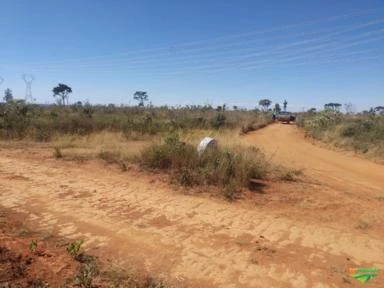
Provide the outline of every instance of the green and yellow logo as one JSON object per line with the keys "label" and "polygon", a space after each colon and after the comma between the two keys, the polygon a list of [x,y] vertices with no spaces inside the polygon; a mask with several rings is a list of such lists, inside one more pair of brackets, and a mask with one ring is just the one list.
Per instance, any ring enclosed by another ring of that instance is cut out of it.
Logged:
{"label": "green and yellow logo", "polygon": [[377,276],[379,272],[380,271],[376,268],[349,268],[349,273],[351,277],[361,282],[365,283],[371,280]]}

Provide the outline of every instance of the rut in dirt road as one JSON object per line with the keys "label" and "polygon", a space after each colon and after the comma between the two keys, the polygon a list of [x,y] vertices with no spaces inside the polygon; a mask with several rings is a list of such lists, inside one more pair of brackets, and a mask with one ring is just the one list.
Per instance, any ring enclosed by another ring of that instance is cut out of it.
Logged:
{"label": "rut in dirt road", "polygon": [[95,162],[80,164],[50,159],[41,151],[32,155],[28,151],[0,150],[0,204],[28,215],[27,222],[38,229],[75,239],[85,239],[88,250],[104,259],[112,259],[115,263],[123,266],[135,263],[144,267],[150,272],[180,283],[188,283],[194,287],[340,287],[347,284],[345,271],[349,266],[366,265],[384,269],[384,243],[382,239],[347,230],[343,231],[304,219],[295,221],[264,209],[183,195],[170,189],[168,184],[158,180],[154,181],[150,175],[134,170],[122,173],[106,168]]}

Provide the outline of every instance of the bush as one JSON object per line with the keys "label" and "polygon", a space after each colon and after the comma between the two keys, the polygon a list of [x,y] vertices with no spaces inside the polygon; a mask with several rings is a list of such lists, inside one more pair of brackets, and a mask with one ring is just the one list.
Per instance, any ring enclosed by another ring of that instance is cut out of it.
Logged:
{"label": "bush", "polygon": [[154,144],[144,149],[139,160],[142,166],[149,169],[156,169],[169,171],[175,180],[182,185],[188,186],[197,185],[212,185],[219,186],[224,194],[227,198],[234,199],[237,194],[239,189],[248,186],[250,179],[260,179],[265,177],[268,168],[268,164],[263,155],[258,149],[252,148],[224,149],[208,149],[199,157],[196,148],[190,144],[180,142],[177,137],[172,136],[167,138],[165,142],[161,144]]}

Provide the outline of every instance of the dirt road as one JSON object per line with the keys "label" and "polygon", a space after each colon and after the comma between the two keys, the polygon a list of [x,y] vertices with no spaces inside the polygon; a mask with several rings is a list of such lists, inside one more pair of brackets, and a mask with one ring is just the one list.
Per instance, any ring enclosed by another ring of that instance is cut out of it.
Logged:
{"label": "dirt road", "polygon": [[[317,147],[308,142],[295,127],[286,125],[273,125],[243,138],[249,145],[259,145],[275,158],[296,168],[303,168],[309,180],[301,183],[272,183],[265,193],[256,195],[249,201],[241,201],[235,204],[207,198],[184,195],[171,186],[158,175],[150,175],[133,168],[126,172],[120,172],[95,161],[80,163],[53,159],[51,150],[36,148],[0,150],[0,205],[26,214],[26,223],[37,229],[75,239],[84,239],[89,251],[116,265],[125,266],[134,264],[171,281],[175,286],[208,287],[339,287],[358,287],[359,283],[348,276],[348,268],[364,266],[384,269],[384,167],[367,161]],[[369,287],[380,287],[384,280],[383,274],[371,281]]]}
{"label": "dirt road", "polygon": [[342,153],[325,149],[315,145],[308,140],[304,138],[304,133],[292,125],[277,124],[268,126],[267,128],[247,136],[245,141],[251,145],[257,145],[265,150],[268,155],[272,155],[272,159],[294,168],[301,169],[309,176],[325,185],[340,189],[345,192],[352,191],[358,193],[360,197],[365,197],[369,195],[377,195],[384,192],[384,166],[376,164],[367,160]]}

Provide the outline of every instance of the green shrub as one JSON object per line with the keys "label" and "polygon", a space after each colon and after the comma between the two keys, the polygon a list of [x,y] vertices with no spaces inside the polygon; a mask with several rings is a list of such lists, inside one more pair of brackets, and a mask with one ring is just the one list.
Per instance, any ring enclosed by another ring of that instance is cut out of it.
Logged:
{"label": "green shrub", "polygon": [[69,243],[69,245],[67,247],[67,251],[69,254],[75,258],[80,254],[80,249],[83,243],[83,240],[76,240],[76,241]]}

